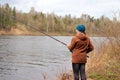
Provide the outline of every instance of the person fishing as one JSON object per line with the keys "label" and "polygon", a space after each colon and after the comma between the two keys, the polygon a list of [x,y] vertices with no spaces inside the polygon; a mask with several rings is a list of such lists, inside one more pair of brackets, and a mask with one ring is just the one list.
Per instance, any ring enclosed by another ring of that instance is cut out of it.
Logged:
{"label": "person fishing", "polygon": [[89,37],[86,36],[85,30],[85,26],[82,24],[80,24],[76,26],[76,35],[72,37],[71,43],[67,45],[67,47],[72,53],[72,67],[74,75],[74,80],[79,80],[79,72],[80,74],[81,80],[86,80],[85,70],[85,66],[87,61],[87,53],[91,52],[94,48],[91,42]]}
{"label": "person fishing", "polygon": [[68,47],[67,48],[72,52],[72,65],[74,76],[74,80],[79,80],[79,73],[80,71],[81,80],[86,80],[85,70],[85,66],[87,61],[87,53],[91,52],[94,48],[89,38],[89,37],[86,36],[85,30],[85,26],[82,24],[80,24],[76,26],[76,34],[72,39],[70,44],[68,45],[65,43],[53,37],[46,33],[45,33],[40,29],[38,29],[34,27],[31,25],[26,25],[33,29],[39,32],[40,32],[45,35],[53,39],[58,42],[59,42],[64,45]]}

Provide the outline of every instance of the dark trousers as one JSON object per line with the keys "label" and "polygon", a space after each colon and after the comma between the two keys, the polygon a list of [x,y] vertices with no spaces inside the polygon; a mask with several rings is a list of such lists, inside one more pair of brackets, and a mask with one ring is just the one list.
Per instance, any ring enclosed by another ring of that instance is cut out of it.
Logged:
{"label": "dark trousers", "polygon": [[72,63],[72,65],[74,76],[74,80],[79,80],[79,72],[80,74],[81,80],[86,80],[85,69],[85,63]]}

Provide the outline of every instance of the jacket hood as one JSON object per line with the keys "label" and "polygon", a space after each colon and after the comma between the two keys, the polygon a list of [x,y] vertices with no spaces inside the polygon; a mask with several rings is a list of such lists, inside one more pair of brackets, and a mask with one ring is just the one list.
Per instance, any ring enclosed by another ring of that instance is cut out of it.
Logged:
{"label": "jacket hood", "polygon": [[86,34],[82,33],[78,33],[80,34],[76,34],[76,37],[83,41],[87,40],[87,38]]}

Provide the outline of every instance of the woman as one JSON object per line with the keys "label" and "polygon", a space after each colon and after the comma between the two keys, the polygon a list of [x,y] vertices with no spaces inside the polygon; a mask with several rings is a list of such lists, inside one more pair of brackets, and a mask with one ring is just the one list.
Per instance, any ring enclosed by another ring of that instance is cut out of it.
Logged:
{"label": "woman", "polygon": [[91,52],[93,50],[93,46],[91,42],[90,43],[90,39],[86,36],[85,31],[85,26],[81,24],[80,24],[76,26],[76,34],[72,39],[70,44],[66,46],[68,47],[68,48],[72,53],[72,65],[74,76],[74,80],[79,80],[79,73],[80,71],[81,80],[86,80],[85,70],[85,66],[87,59],[87,53]]}

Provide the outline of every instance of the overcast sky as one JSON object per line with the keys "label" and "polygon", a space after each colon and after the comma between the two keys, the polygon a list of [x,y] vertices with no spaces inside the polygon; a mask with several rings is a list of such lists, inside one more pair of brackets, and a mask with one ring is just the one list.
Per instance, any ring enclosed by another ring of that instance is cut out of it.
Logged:
{"label": "overcast sky", "polygon": [[110,18],[114,16],[114,13],[116,13],[120,12],[120,0],[0,0],[0,2],[1,4],[8,3],[13,7],[14,6],[18,9],[16,10],[21,10],[23,12],[30,12],[28,11],[32,8],[30,7],[34,7],[36,11],[41,11],[45,13],[52,13],[52,12],[58,15],[59,15],[63,16],[67,14],[71,14],[71,16],[73,16],[80,17],[82,13],[83,14],[88,14],[95,17],[96,18],[98,18],[103,15]]}

